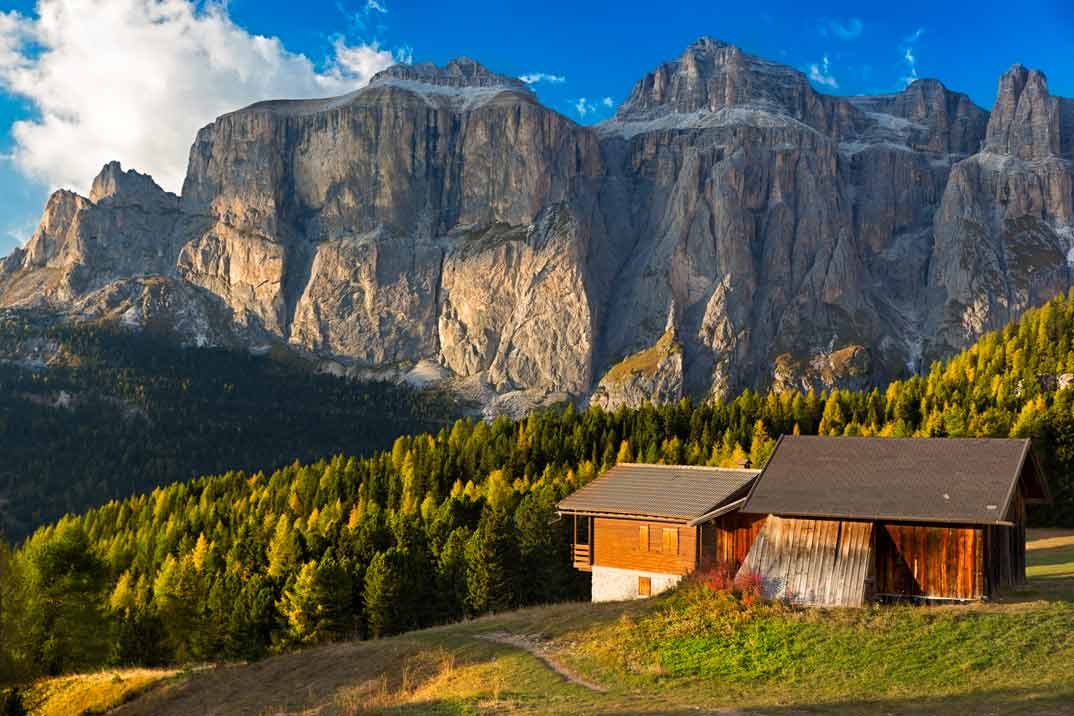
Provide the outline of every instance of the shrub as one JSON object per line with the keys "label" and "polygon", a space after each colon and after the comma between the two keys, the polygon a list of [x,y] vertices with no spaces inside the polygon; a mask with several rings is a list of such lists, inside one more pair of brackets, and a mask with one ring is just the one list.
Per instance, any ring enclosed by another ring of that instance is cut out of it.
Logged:
{"label": "shrub", "polygon": [[0,692],[0,716],[26,716],[30,713],[26,706],[21,690],[16,688],[7,689]]}
{"label": "shrub", "polygon": [[726,562],[719,562],[711,566],[696,572],[692,575],[689,581],[701,588],[706,589],[714,593],[723,593],[737,598],[747,605],[751,605],[764,599],[761,576],[748,570],[739,570],[735,564]]}

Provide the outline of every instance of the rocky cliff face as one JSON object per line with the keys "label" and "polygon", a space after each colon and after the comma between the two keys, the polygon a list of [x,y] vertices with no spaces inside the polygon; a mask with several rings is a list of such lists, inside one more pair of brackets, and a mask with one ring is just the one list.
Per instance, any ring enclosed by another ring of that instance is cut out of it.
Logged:
{"label": "rocky cliff face", "polygon": [[[100,316],[171,329],[196,342],[289,346],[334,371],[437,380],[511,413],[567,396],[611,407],[643,400],[722,394],[748,385],[806,389],[879,382],[922,366],[1071,285],[1074,101],[1051,97],[1043,74],[1016,66],[1004,76],[992,115],[935,80],[919,80],[895,95],[841,98],[816,93],[801,73],[705,37],[639,81],[612,120],[585,128],[542,106],[522,82],[495,74],[472,60],[389,68],[356,93],[324,100],[263,102],[219,118],[196,137],[181,198],[161,191],[148,177],[108,164],[87,199],[64,191],[53,195],[31,243],[0,262],[0,306],[47,304],[77,316]],[[622,368],[652,362],[652,372]]]}
{"label": "rocky cliff face", "polygon": [[929,291],[927,328],[933,354],[950,351],[986,331],[1001,327],[1028,307],[1044,301],[1072,285],[1071,262],[1074,258],[1074,131],[1069,119],[1070,100],[1050,97],[1044,73],[1015,65],[1000,79],[997,99],[989,121],[982,151],[953,166],[934,224],[935,238],[927,283]]}

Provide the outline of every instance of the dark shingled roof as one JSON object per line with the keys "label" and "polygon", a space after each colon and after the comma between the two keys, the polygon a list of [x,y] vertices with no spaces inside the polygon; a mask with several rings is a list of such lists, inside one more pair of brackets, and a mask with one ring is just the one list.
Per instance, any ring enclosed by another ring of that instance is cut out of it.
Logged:
{"label": "dark shingled roof", "polygon": [[596,479],[567,497],[557,505],[560,511],[571,513],[622,515],[689,521],[702,516],[736,499],[744,498],[752,480],[760,470],[712,468],[688,466],[622,463],[612,468]]}
{"label": "dark shingled roof", "polygon": [[783,436],[742,509],[746,512],[797,516],[977,524],[994,524],[1006,521],[1010,502],[1025,464],[1029,497],[1047,498],[1047,491],[1031,453],[1029,440],[1001,439],[940,439]]}

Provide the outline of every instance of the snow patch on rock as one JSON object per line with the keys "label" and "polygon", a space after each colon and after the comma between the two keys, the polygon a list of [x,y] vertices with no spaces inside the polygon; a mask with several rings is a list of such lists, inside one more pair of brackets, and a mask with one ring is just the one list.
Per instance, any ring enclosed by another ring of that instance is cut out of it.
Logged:
{"label": "snow patch on rock", "polygon": [[730,126],[748,126],[764,128],[793,127],[816,134],[816,130],[790,116],[755,107],[726,107],[715,111],[707,110],[685,113],[671,111],[643,120],[624,120],[612,118],[596,125],[596,129],[602,137],[618,135],[626,139],[653,131],[703,129]]}

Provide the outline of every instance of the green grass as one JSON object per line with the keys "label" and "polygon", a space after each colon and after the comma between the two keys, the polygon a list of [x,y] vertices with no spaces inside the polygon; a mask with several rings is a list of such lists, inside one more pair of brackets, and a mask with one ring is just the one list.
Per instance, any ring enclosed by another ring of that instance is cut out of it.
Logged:
{"label": "green grass", "polygon": [[[109,713],[166,716],[207,712],[250,715],[316,713],[326,716],[437,714],[454,716],[499,713],[551,716],[555,714],[667,714],[701,713],[894,715],[909,714],[1074,714],[1074,532],[1043,531],[1032,533],[1029,554],[1031,584],[993,603],[942,607],[887,606],[844,610],[802,609],[759,603],[690,586],[649,601],[609,604],[565,604],[521,610],[379,641],[333,644],[248,665],[227,665],[172,680]],[[496,631],[531,637],[550,657],[607,689],[602,694],[568,682],[526,651],[477,638]]]}
{"label": "green grass", "polygon": [[676,342],[673,331],[666,331],[652,347],[626,357],[608,370],[603,380],[621,381],[638,374],[649,375],[654,374],[662,361],[668,357],[681,351],[681,346]]}
{"label": "green grass", "polygon": [[1032,533],[1033,540],[1029,544],[1027,574],[1031,580],[1039,581],[1066,580],[1074,581],[1074,530],[1037,530]]}

